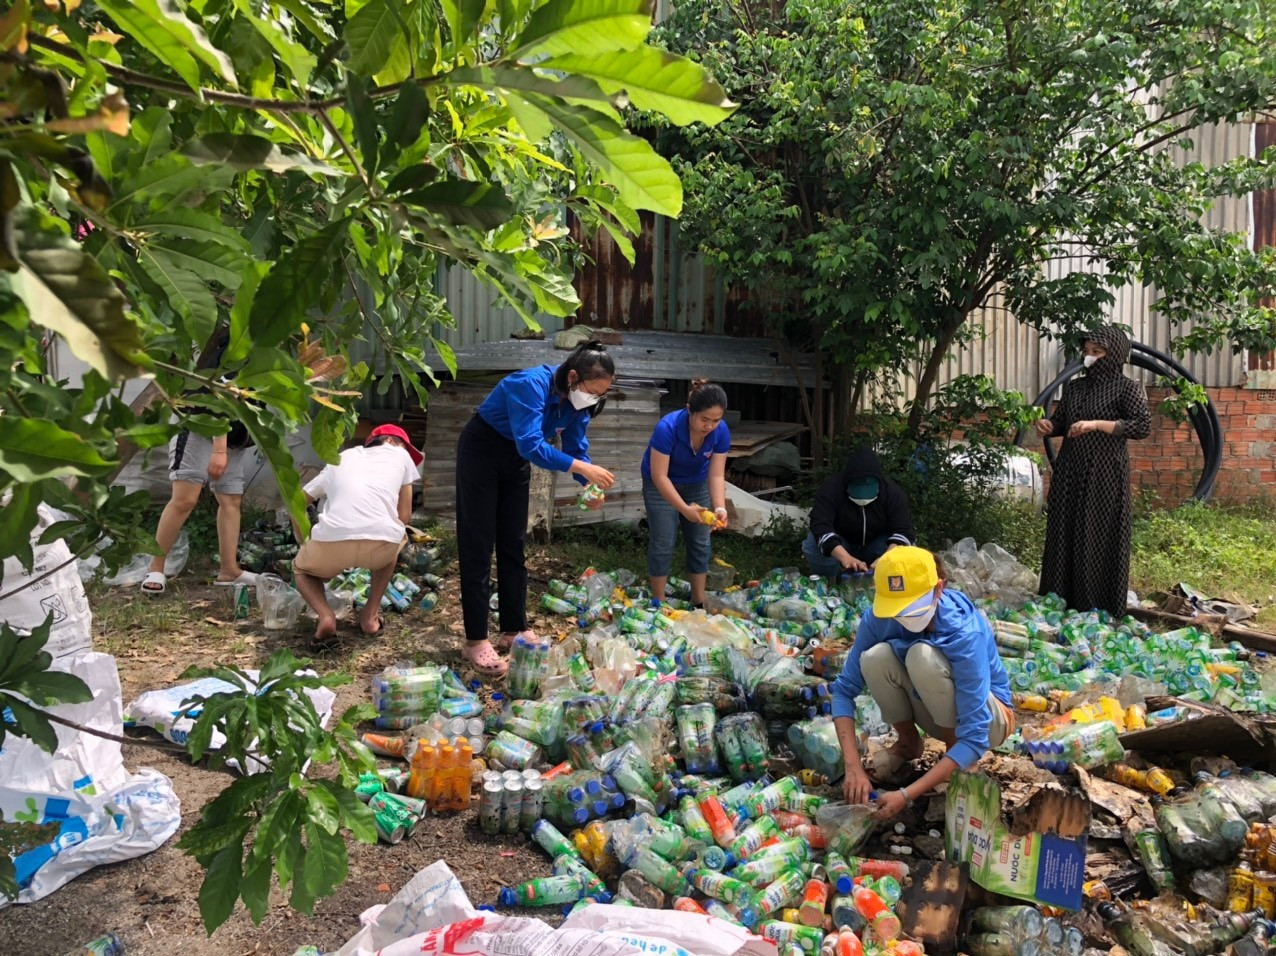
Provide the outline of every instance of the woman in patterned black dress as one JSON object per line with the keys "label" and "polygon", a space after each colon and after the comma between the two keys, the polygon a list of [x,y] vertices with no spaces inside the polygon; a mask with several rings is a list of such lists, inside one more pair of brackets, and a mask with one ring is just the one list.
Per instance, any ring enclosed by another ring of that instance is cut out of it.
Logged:
{"label": "woman in patterned black dress", "polygon": [[1052,435],[1064,438],[1054,464],[1049,493],[1047,531],[1040,585],[1041,594],[1053,592],[1064,597],[1069,607],[1078,610],[1103,609],[1117,616],[1124,615],[1127,601],[1131,521],[1131,494],[1127,440],[1146,438],[1150,430],[1150,416],[1144,387],[1121,373],[1130,353],[1130,339],[1119,329],[1109,326],[1094,331],[1085,339],[1085,375],[1066,384],[1053,414],[1037,423],[1036,432],[1043,437]]}

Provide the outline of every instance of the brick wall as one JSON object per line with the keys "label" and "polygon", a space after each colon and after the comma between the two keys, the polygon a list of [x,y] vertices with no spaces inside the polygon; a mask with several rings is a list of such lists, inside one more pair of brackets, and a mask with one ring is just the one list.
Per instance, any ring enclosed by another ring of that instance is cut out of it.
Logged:
{"label": "brick wall", "polygon": [[[1276,391],[1262,391],[1237,387],[1207,388],[1223,429],[1223,457],[1212,500],[1223,503],[1242,503],[1265,499],[1276,499]],[[1191,423],[1180,424],[1154,411],[1169,389],[1150,387],[1148,391],[1149,405],[1153,408],[1152,431],[1146,440],[1129,442],[1133,486],[1135,490],[1155,493],[1167,505],[1177,505],[1188,499],[1199,480],[1203,464],[1203,456]],[[1034,438],[1026,447],[1039,452],[1042,444]]]}

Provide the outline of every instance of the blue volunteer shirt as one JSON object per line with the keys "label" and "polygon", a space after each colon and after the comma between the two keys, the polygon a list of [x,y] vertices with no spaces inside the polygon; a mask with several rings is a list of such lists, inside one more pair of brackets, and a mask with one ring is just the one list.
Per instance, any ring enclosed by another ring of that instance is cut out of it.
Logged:
{"label": "blue volunteer shirt", "polygon": [[689,426],[689,412],[685,408],[662,417],[654,430],[641,464],[642,475],[647,479],[651,478],[650,460],[653,449],[669,456],[668,476],[674,485],[698,484],[707,480],[711,457],[715,454],[726,454],[730,448],[730,433],[725,421],[719,423],[717,427],[705,437],[703,444],[698,452],[692,450]]}
{"label": "blue volunteer shirt", "polygon": [[904,660],[910,647],[917,642],[931,644],[945,655],[949,662],[954,685],[957,718],[956,741],[947,754],[963,770],[975,763],[989,750],[989,729],[991,721],[988,699],[990,693],[1009,707],[1011,700],[1008,676],[1000,658],[992,629],[985,617],[963,593],[946,589],[941,594],[933,629],[919,634],[910,633],[895,620],[879,618],[870,613],[864,616],[843,670],[832,686],[832,714],[834,718],[855,716],[854,698],[866,689],[859,662],[865,651],[886,640],[900,661]]}
{"label": "blue volunteer shirt", "polygon": [[[568,472],[574,460],[589,462],[586,430],[590,417],[587,410],[579,411],[554,391],[553,380],[557,366],[545,364],[510,374],[500,381],[478,409],[479,416],[502,436],[513,441],[520,455],[534,465],[550,471]],[[550,442],[561,436],[562,449],[555,448]],[[579,483],[586,484],[580,476],[574,476]]]}

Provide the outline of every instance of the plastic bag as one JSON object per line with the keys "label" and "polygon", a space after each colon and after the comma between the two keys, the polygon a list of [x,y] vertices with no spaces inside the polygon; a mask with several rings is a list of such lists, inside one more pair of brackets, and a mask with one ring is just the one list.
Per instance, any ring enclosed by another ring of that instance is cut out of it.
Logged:
{"label": "plastic bag", "polygon": [[846,857],[856,856],[858,851],[874,828],[874,807],[870,805],[831,803],[823,806],[816,812],[816,821],[824,833],[827,850]]}
{"label": "plastic bag", "polygon": [[[197,696],[208,697],[218,693],[239,691],[238,686],[216,678],[202,678],[195,681],[166,688],[145,692],[125,708],[125,721],[133,725],[150,727],[172,742],[184,744],[195,721],[190,715],[180,716],[183,702]],[[325,687],[305,688],[305,693],[314,706],[319,716],[321,725],[326,727],[331,717],[337,694]],[[250,758],[249,772],[256,772],[267,769],[270,763],[263,756]],[[215,728],[211,737],[208,750],[219,749],[225,742],[225,736]],[[256,670],[245,670],[251,681],[256,681],[260,672]],[[298,673],[314,676],[314,671],[306,670]],[[239,769],[233,760],[227,764]]]}
{"label": "plastic bag", "polygon": [[36,543],[46,528],[59,519],[58,513],[42,504],[37,507],[37,523],[32,533],[33,566],[29,573],[15,556],[3,560],[3,591],[12,593],[0,603],[0,619],[20,634],[29,632],[52,616],[50,635],[44,649],[55,658],[66,656],[90,650],[92,645],[92,616],[82,580],[70,564],[72,556],[65,542],[60,539],[45,546]]}
{"label": "plastic bag", "polygon": [[[120,567],[116,574],[103,579],[103,583],[112,587],[127,587],[140,585],[147,575],[153,556],[145,554],[134,555],[129,564]],[[189,536],[184,528],[180,533],[174,545],[165,557],[164,573],[167,578],[178,577],[185,568],[189,558],[190,549]]]}

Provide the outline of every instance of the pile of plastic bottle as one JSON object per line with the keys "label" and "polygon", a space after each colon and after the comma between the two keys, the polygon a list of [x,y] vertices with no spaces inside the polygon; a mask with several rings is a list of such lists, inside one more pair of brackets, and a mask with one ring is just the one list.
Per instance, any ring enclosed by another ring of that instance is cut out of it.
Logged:
{"label": "pile of plastic bottle", "polygon": [[[373,693],[386,727],[415,728],[399,756],[410,764],[407,780],[382,772],[387,792],[397,782],[410,797],[422,747],[435,749],[433,771],[422,757],[423,813],[461,805],[455,781],[472,778],[480,790],[479,825],[486,834],[526,832],[550,855],[554,874],[502,890],[501,905],[580,907],[598,901],[706,912],[744,925],[775,942],[787,954],[920,953],[917,943],[903,938],[895,905],[910,884],[906,860],[863,857],[872,807],[847,807],[817,789],[842,775],[841,751],[831,719],[828,687],[873,596],[867,576],[834,585],[781,568],[751,588],[710,595],[704,612],[689,609],[687,582],[669,579],[674,597],[655,607],[630,573],[587,573],[577,582],[553,581],[539,606],[564,618],[566,636],[515,643],[506,694],[491,695],[498,709],[482,719],[479,700],[448,669],[427,667],[380,675]],[[992,619],[1020,708],[1041,712],[1045,728],[1012,741],[1048,770],[1086,767],[1157,798],[1157,827],[1138,833],[1131,847],[1156,886],[1173,886],[1173,866],[1199,859],[1234,862],[1247,840],[1266,847],[1265,836],[1247,836],[1274,779],[1252,772],[1190,780],[1127,756],[1118,735],[1181,713],[1149,714],[1116,701],[1119,679],[1134,676],[1259,711],[1271,704],[1239,647],[1211,648],[1207,637],[1190,628],[1158,637],[1136,621],[1066,613],[1051,596],[1015,609],[981,601]],[[1079,940],[1055,921],[1010,916],[993,907],[967,928],[968,951],[976,956],[1035,956],[1043,952],[1079,953]],[[1256,850],[1248,872],[1252,913],[1267,911],[1266,857]],[[857,725],[863,735],[886,732],[870,697],[857,700]],[[1082,687],[1113,693],[1049,719],[1045,715]]]}

